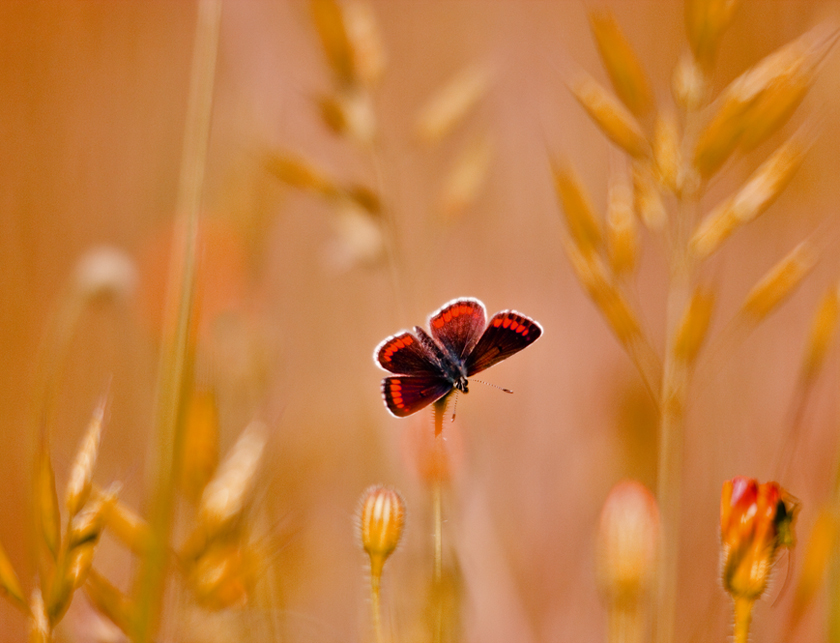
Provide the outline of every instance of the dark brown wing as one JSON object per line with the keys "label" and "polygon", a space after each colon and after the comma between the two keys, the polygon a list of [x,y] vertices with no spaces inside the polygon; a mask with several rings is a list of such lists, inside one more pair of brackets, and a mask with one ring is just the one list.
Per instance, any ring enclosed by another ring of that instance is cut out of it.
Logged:
{"label": "dark brown wing", "polygon": [[486,325],[486,311],[482,302],[474,298],[460,298],[451,301],[430,316],[429,321],[429,329],[432,336],[450,355],[460,362],[465,358],[474,347]]}
{"label": "dark brown wing", "polygon": [[451,391],[453,387],[449,381],[441,377],[433,376],[395,376],[384,378],[382,382],[382,395],[387,408],[394,416],[403,417],[413,414],[439,399]]}
{"label": "dark brown wing", "polygon": [[520,351],[538,339],[542,333],[542,327],[535,321],[514,311],[503,311],[494,315],[484,332],[467,358],[465,364],[467,376],[480,372]]}

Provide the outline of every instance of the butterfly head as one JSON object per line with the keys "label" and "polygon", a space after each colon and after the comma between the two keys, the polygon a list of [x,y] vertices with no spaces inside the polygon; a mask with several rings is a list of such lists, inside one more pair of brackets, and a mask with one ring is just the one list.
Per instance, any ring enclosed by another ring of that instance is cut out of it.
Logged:
{"label": "butterfly head", "polygon": [[469,383],[466,377],[462,375],[454,383],[454,388],[466,394],[469,392],[468,387]]}

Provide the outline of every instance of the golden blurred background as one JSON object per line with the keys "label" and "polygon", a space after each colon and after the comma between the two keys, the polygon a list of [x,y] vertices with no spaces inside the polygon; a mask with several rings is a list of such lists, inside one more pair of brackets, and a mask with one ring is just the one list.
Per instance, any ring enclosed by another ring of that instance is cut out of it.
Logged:
{"label": "golden blurred background", "polygon": [[[266,518],[278,602],[238,611],[236,630],[217,628],[215,639],[193,621],[168,626],[171,640],[214,640],[263,618],[277,619],[286,641],[369,641],[365,562],[353,524],[358,498],[368,485],[382,481],[402,491],[409,509],[405,540],[385,571],[385,602],[395,640],[412,641],[431,563],[430,503],[416,463],[418,434],[432,430],[428,412],[398,421],[383,408],[372,350],[383,337],[417,323],[454,296],[478,296],[491,313],[511,307],[539,320],[546,334],[535,346],[483,375],[488,382],[516,390],[512,397],[477,383],[457,403],[457,420],[443,428],[457,459],[445,510],[447,543],[463,577],[463,640],[480,642],[603,640],[607,626],[594,581],[594,534],[601,506],[612,484],[629,475],[655,489],[656,416],[637,373],[570,270],[561,242],[563,226],[548,163],[549,153],[568,156],[602,212],[617,153],[590,122],[565,85],[570,70],[581,68],[607,84],[589,31],[586,2],[379,1],[372,2],[388,61],[373,98],[378,160],[325,128],[317,102],[330,86],[330,74],[307,3],[254,1],[223,4],[208,162],[202,205],[201,323],[197,372],[216,389],[222,454],[256,415],[265,420],[271,433],[255,501]],[[61,489],[91,411],[107,388],[111,401],[95,478],[100,485],[122,481],[121,501],[144,513],[147,459],[151,449],[162,305],[182,149],[196,11],[192,2],[12,1],[0,2],[0,127],[3,142],[0,253],[1,484],[0,537],[28,593],[34,585],[35,567],[27,523],[30,477],[46,367],[53,363],[85,257],[104,260],[104,270],[118,270],[116,296],[93,297],[80,313],[52,381],[56,401],[49,417],[51,453]],[[723,640],[729,629],[727,599],[719,587],[718,508],[721,483],[737,474],[775,480],[791,407],[809,324],[821,294],[840,277],[836,215],[840,61],[835,50],[828,56],[804,105],[784,131],[815,122],[818,133],[803,167],[767,215],[734,235],[706,268],[720,296],[712,330],[721,330],[755,281],[801,240],[813,234],[824,247],[820,263],[786,305],[744,341],[712,354],[692,384],[685,447],[678,631],[681,641]],[[837,465],[838,356],[835,351],[811,395],[783,485],[803,503],[797,527],[802,543],[832,490]],[[760,58],[823,21],[838,20],[840,2],[744,1],[723,41],[712,84],[717,91]],[[686,47],[682,2],[607,2],[649,73],[658,103],[669,103],[672,67]],[[342,184],[377,187],[392,226],[392,247],[383,251],[375,234],[320,195],[286,186],[265,168],[265,154],[306,159]],[[468,118],[438,143],[419,141],[414,127],[421,106],[457,73],[477,65],[489,71],[489,87]],[[647,234],[633,293],[652,337],[662,346],[667,269],[657,240]],[[441,193],[460,152],[475,141],[488,141],[489,163],[481,189],[462,207],[441,209]],[[793,592],[781,591],[788,567],[794,575],[802,544],[779,568],[771,597],[756,609],[754,640],[774,640]],[[57,632],[59,641],[119,640],[80,596]],[[739,185],[782,136],[735,161],[710,188],[707,209]],[[94,566],[124,590],[131,586],[131,556],[106,533]],[[26,620],[8,604],[0,602],[0,641],[22,640]],[[823,636],[825,613],[820,600],[796,635],[802,642]]]}

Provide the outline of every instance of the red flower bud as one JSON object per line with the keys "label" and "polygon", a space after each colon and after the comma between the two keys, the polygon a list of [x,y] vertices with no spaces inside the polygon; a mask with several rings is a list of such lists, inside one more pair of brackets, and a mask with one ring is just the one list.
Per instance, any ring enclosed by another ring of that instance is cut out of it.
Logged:
{"label": "red flower bud", "polygon": [[766,588],[772,566],[779,548],[793,546],[793,523],[798,505],[790,495],[776,482],[760,484],[754,479],[738,476],[724,483],[721,498],[721,544],[723,586],[733,597],[754,600],[760,597]]}

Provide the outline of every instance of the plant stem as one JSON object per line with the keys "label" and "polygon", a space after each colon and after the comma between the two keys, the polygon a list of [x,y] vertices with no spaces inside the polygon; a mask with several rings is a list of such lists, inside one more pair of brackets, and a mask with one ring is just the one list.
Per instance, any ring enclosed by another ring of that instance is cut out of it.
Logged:
{"label": "plant stem", "polygon": [[678,258],[673,265],[667,308],[668,336],[660,401],[659,450],[657,486],[657,496],[661,519],[656,601],[655,643],[673,643],[676,617],[679,540],[681,476],[683,448],[686,394],[689,374],[687,364],[675,355],[674,346],[676,335],[689,298],[689,270],[685,262]]}
{"label": "plant stem", "polygon": [[151,535],[148,551],[141,561],[135,587],[135,614],[133,640],[137,643],[147,643],[155,638],[165,591],[169,552],[169,541],[174,503],[174,493],[179,474],[178,457],[183,439],[181,418],[185,390],[189,382],[195,318],[195,286],[198,219],[209,138],[222,0],[200,0],[198,10],[176,210],[176,220],[183,235],[175,243],[168,289],[163,348],[161,353],[155,415],[156,447],[150,464],[148,481],[150,501],[149,520]]}
{"label": "plant stem", "polygon": [[375,641],[377,643],[383,643],[381,619],[381,594],[380,590],[381,582],[381,573],[371,573],[371,601],[372,617]]}
{"label": "plant stem", "polygon": [[734,602],[734,630],[733,643],[748,643],[749,637],[749,630],[751,622],[751,618],[754,601],[749,599],[736,598]]}
{"label": "plant stem", "polygon": [[641,643],[643,640],[643,621],[638,602],[632,605],[614,606],[609,610],[608,635],[608,643]]}

